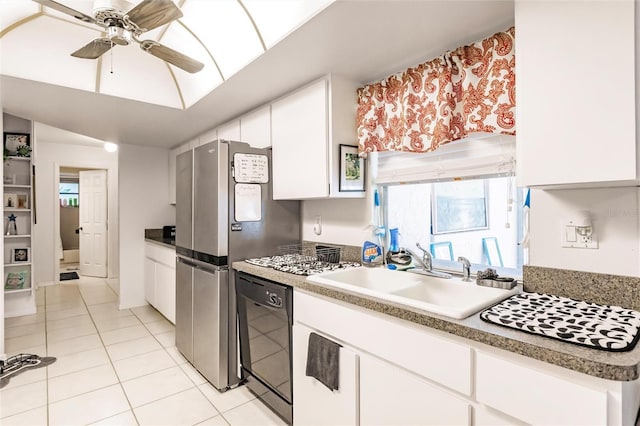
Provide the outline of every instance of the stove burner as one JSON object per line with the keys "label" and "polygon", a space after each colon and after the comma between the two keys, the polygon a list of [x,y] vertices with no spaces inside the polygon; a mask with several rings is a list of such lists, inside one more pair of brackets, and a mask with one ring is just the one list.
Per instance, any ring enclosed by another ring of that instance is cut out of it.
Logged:
{"label": "stove burner", "polygon": [[324,272],[360,266],[358,262],[349,262],[331,263],[318,260],[312,256],[308,256],[299,254],[283,255],[250,259],[244,260],[248,263],[259,266],[266,267],[270,267],[278,271],[307,276]]}

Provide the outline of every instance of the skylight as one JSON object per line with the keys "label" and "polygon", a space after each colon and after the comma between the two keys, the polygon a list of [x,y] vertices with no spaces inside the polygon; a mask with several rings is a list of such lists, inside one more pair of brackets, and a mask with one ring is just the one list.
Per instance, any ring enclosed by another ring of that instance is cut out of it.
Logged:
{"label": "skylight", "polygon": [[[137,43],[126,46],[116,46],[97,59],[82,59],[71,57],[71,53],[95,39],[105,37],[101,27],[79,21],[68,15],[27,0],[1,0],[0,5],[0,45],[2,52],[0,67],[0,74],[181,109],[186,109],[198,101],[335,0],[173,0],[185,15],[178,20],[142,34],[140,40],[155,40],[206,65],[201,72],[191,74],[142,51]],[[93,0],[56,0],[64,5],[93,17]],[[139,1],[133,1],[131,8]]]}

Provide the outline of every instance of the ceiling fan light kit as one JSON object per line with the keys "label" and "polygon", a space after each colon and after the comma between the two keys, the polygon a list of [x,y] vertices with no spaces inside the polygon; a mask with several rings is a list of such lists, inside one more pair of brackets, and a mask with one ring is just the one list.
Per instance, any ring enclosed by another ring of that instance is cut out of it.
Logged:
{"label": "ceiling fan light kit", "polygon": [[72,16],[84,22],[104,27],[107,37],[96,39],[72,53],[71,56],[86,59],[96,59],[108,51],[115,45],[128,45],[132,40],[140,44],[142,50],[162,60],[190,73],[196,73],[204,67],[202,63],[153,40],[139,40],[140,35],[146,32],[171,22],[183,16],[179,8],[170,0],[144,0],[131,9],[132,4],[124,0],[94,0],[94,18],[53,0],[32,0],[37,3]]}

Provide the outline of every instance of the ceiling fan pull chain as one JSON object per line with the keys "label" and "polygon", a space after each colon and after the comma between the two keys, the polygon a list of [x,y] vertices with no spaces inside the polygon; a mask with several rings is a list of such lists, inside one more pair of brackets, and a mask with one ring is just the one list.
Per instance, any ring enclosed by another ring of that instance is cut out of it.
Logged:
{"label": "ceiling fan pull chain", "polygon": [[114,74],[113,69],[113,48],[114,44],[113,41],[110,41],[111,45],[110,54],[110,74]]}

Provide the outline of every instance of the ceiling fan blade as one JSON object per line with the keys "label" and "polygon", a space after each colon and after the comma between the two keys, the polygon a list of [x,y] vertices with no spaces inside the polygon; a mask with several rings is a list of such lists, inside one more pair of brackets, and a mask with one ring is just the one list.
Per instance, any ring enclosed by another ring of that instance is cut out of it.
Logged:
{"label": "ceiling fan blade", "polygon": [[196,60],[152,40],[140,41],[140,47],[145,51],[190,73],[195,73],[200,71],[204,66],[204,64]]}
{"label": "ceiling fan blade", "polygon": [[99,57],[111,49],[112,45],[111,41],[107,38],[101,38],[94,40],[71,54],[71,56],[79,58],[88,59],[95,59]]}
{"label": "ceiling fan blade", "polygon": [[135,23],[143,32],[151,30],[184,16],[179,8],[170,0],[144,0],[127,13],[129,20]]}
{"label": "ceiling fan blade", "polygon": [[51,0],[32,0],[42,5],[74,17],[79,20],[89,23],[95,23],[95,19],[92,17],[69,7],[55,1]]}

